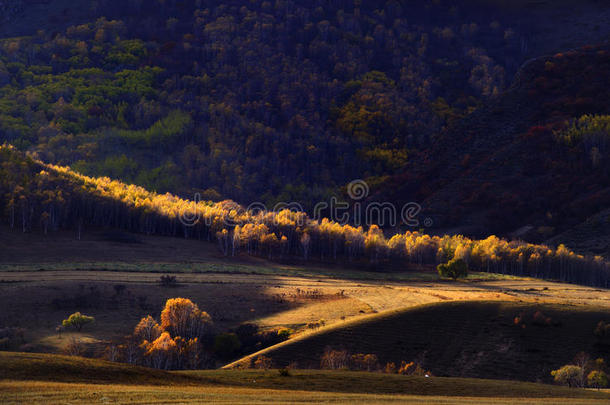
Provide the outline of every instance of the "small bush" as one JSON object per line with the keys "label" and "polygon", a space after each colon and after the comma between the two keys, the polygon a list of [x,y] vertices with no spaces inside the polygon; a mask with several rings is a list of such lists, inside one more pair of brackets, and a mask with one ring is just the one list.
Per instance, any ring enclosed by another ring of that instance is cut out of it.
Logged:
{"label": "small bush", "polygon": [[595,336],[601,341],[609,341],[610,343],[610,323],[602,321],[600,321],[597,325],[594,331]]}
{"label": "small bush", "polygon": [[265,370],[269,370],[272,366],[272,361],[270,358],[263,356],[259,356],[254,362],[254,368],[259,369]]}
{"label": "small bush", "polygon": [[25,329],[17,327],[8,327],[4,328],[0,328],[0,350],[7,350],[9,349],[25,343],[24,335],[25,333]]}
{"label": "small bush", "polygon": [[598,370],[593,370],[588,374],[587,379],[587,385],[590,387],[599,389],[608,387],[608,377],[604,371]]}
{"label": "small bush", "polygon": [[80,311],[72,314],[66,319],[62,321],[62,327],[72,327],[80,331],[84,325],[94,322],[94,317],[89,316],[81,314]]}
{"label": "small bush", "polygon": [[241,343],[238,337],[235,333],[223,333],[216,336],[214,343],[214,352],[220,357],[224,359],[228,359],[233,357],[238,351],[241,347]]}
{"label": "small bush", "polygon": [[389,374],[393,374],[397,373],[397,371],[396,364],[393,362],[388,362],[385,367],[384,370],[385,373]]}
{"label": "small bush", "polygon": [[286,328],[282,328],[278,330],[277,334],[279,339],[283,340],[281,341],[287,340],[289,339],[293,332],[291,329]]}
{"label": "small bush", "polygon": [[162,275],[159,280],[159,283],[164,287],[175,287],[177,284],[177,280],[176,276],[166,275]]}
{"label": "small bush", "polygon": [[443,277],[451,278],[455,280],[459,278],[463,278],[467,277],[468,273],[468,267],[465,261],[462,259],[452,258],[448,263],[444,264],[439,264],[437,268],[440,276]]}
{"label": "small bush", "polygon": [[538,310],[533,313],[523,312],[514,318],[514,325],[525,329],[527,325],[532,325],[544,327],[556,326],[560,326],[561,322],[553,319],[545,314],[539,310]]}
{"label": "small bush", "polygon": [[289,369],[287,368],[282,368],[278,370],[278,372],[281,377],[289,377],[290,375]]}
{"label": "small bush", "polygon": [[125,291],[126,287],[124,284],[115,284],[113,287],[115,291],[115,295],[118,296],[123,295],[121,294]]}
{"label": "small bush", "polygon": [[81,340],[76,338],[72,337],[69,342],[67,346],[64,348],[64,352],[68,355],[73,356],[83,356],[85,353],[85,347]]}
{"label": "small bush", "polygon": [[552,324],[552,318],[547,316],[540,311],[536,311],[533,315],[533,324],[540,326],[551,326]]}
{"label": "small bush", "polygon": [[404,375],[426,376],[430,376],[433,374],[429,371],[426,371],[420,364],[415,362],[411,362],[407,363],[408,362],[403,361],[400,368],[399,367],[398,373]]}
{"label": "small bush", "polygon": [[574,365],[565,365],[559,369],[551,371],[551,375],[553,376],[555,382],[562,385],[566,385],[570,387],[582,387],[582,378],[584,371],[582,367]]}

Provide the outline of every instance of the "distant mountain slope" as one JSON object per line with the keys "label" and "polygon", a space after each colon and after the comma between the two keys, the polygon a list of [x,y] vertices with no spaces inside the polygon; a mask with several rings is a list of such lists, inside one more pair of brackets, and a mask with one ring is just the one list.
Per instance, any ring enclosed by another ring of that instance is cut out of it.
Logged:
{"label": "distant mountain slope", "polygon": [[586,114],[597,115],[599,121],[607,120],[603,115],[610,113],[610,94],[607,90],[610,85],[610,54],[608,46],[585,48],[529,61],[518,74],[512,87],[496,101],[478,110],[441,136],[433,146],[401,174],[389,180],[376,197],[399,201],[414,199],[422,202],[426,212],[435,218],[436,225],[442,229],[455,227],[474,236],[489,232],[506,234],[528,225],[533,225],[533,231],[526,235],[531,240],[540,241],[576,225],[610,205],[610,151],[607,147],[610,135],[605,128],[589,140],[580,139],[568,145],[561,134],[579,123],[572,121]]}
{"label": "distant mountain slope", "polygon": [[610,12],[608,3],[586,0],[578,2],[521,0],[517,2],[465,0],[360,2],[349,0],[321,4],[308,1],[160,1],[83,0],[76,5],[65,0],[10,0],[11,13],[0,26],[0,140],[35,153],[46,162],[71,166],[91,176],[110,176],[157,191],[191,196],[198,191],[217,201],[227,197],[245,204],[258,200],[272,205],[279,201],[297,201],[309,209],[355,178],[369,178],[372,183],[399,172],[421,151],[431,146],[435,135],[503,92],[524,60],[548,52],[603,40],[610,29],[604,19]]}
{"label": "distant mountain slope", "polygon": [[590,252],[602,255],[606,257],[610,257],[610,209],[606,209],[572,228],[552,238],[548,242],[556,245],[562,243],[578,251],[585,252]]}

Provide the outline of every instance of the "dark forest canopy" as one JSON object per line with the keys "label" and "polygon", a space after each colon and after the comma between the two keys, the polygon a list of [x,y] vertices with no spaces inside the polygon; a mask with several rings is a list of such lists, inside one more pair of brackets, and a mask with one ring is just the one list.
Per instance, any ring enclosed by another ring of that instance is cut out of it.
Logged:
{"label": "dark forest canopy", "polygon": [[[531,242],[546,242],[598,214],[609,205],[609,163],[606,137],[596,133],[560,143],[561,133],[586,117],[603,122],[610,113],[607,93],[608,47],[569,48],[607,37],[600,3],[584,0],[576,6],[568,0],[550,2],[457,0],[363,2],[358,0],[323,1],[279,0],[202,1],[84,0],[76,8],[66,0],[39,2],[4,0],[0,44],[0,142],[6,142],[44,162],[70,167],[76,172],[95,177],[106,177],[191,199],[196,192],[211,201],[233,200],[246,205],[258,200],[271,208],[277,201],[298,202],[310,212],[314,204],[342,192],[353,179],[365,179],[371,187],[371,199],[398,204],[417,201],[434,221],[435,231],[451,230],[477,238],[493,233],[505,236],[525,227],[533,230],[519,236]],[[607,255],[607,248],[585,246],[578,251]]]}
{"label": "dark forest canopy", "polygon": [[93,13],[102,18],[59,31],[40,31],[32,36],[0,40],[0,138],[23,150],[36,152],[43,160],[72,167],[89,175],[106,175],[161,191],[188,193],[207,190],[208,197],[231,198],[242,202],[290,200],[308,204],[333,192],[355,178],[378,179],[401,170],[412,156],[429,146],[439,132],[503,90],[525,57],[529,29],[497,15],[460,7],[459,2],[265,1],[98,1]]}

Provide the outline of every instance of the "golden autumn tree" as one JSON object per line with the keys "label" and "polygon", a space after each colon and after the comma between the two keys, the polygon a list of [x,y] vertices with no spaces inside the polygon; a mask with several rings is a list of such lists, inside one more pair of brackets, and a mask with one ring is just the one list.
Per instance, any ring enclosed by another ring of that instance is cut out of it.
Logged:
{"label": "golden autumn tree", "polygon": [[143,341],[141,346],[146,350],[145,355],[149,360],[151,366],[155,368],[164,369],[172,369],[177,353],[177,345],[168,332],[163,332],[158,338],[151,342],[147,341]]}
{"label": "golden autumn tree", "polygon": [[172,298],[167,301],[164,308],[161,313],[161,328],[175,337],[179,336],[185,339],[189,339],[200,338],[206,334],[210,329],[212,325],[212,321],[210,316],[205,311],[201,311],[191,300],[184,298]]}
{"label": "golden autumn tree", "polygon": [[163,331],[159,324],[157,322],[152,316],[148,315],[147,317],[141,319],[135,328],[133,335],[136,339],[141,340],[146,340],[150,342],[154,341],[160,336]]}

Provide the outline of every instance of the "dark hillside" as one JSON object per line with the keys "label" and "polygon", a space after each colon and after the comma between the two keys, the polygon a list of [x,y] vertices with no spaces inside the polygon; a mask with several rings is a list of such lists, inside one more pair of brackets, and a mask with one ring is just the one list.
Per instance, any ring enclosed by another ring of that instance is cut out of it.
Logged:
{"label": "dark hillside", "polygon": [[[607,146],[607,129],[601,129],[599,140],[576,140],[568,145],[561,136],[579,123],[572,121],[588,114],[596,117],[591,127],[605,121],[605,114],[609,114],[610,94],[607,90],[610,85],[610,52],[607,46],[585,48],[531,61],[519,72],[513,85],[502,97],[479,110],[445,133],[429,151],[430,159],[426,153],[413,165],[414,169],[389,181],[379,195],[397,201],[413,198],[423,202],[428,213],[434,216],[438,226],[445,228],[459,226],[467,233],[478,234],[492,232],[507,234],[527,225],[533,226],[533,231],[519,236],[539,241],[574,226],[610,205],[610,163]],[[384,190],[399,190],[388,194]]]}
{"label": "dark hillside", "polygon": [[[376,354],[382,366],[389,362],[397,363],[415,361],[438,376],[480,377],[532,381],[551,381],[550,371],[570,362],[577,353],[583,351],[594,357],[607,357],[609,353],[607,345],[600,344],[593,332],[598,322],[609,317],[607,311],[561,306],[481,302],[456,302],[430,305],[377,315],[361,320],[334,327],[274,346],[228,366],[235,367],[244,364],[261,355],[271,358],[276,366],[285,366],[293,362],[304,368],[319,368],[324,351],[329,347],[335,350],[346,350],[350,353]],[[515,317],[521,317],[523,323],[515,324]],[[538,311],[545,316],[537,319],[534,314]]]}
{"label": "dark hillside", "polygon": [[87,175],[109,176],[153,190],[191,196],[197,190],[212,199],[232,198],[242,203],[296,201],[308,208],[355,178],[369,178],[371,183],[400,172],[419,152],[433,146],[436,135],[504,91],[523,62],[532,56],[603,40],[609,26],[597,22],[609,13],[607,4],[591,0],[575,3],[542,1],[492,2],[443,0],[436,2],[403,1],[367,2],[344,0],[333,3],[300,1],[127,1],[107,0],[79,2],[78,6],[63,0],[34,1],[4,0],[4,21],[0,26],[0,127],[0,139],[37,154],[46,162],[68,165]]}

